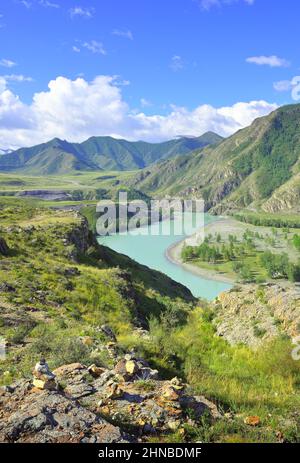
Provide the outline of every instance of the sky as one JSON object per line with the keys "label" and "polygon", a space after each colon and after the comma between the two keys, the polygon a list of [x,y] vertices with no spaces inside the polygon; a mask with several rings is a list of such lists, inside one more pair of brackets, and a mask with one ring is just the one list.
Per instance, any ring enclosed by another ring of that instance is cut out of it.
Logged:
{"label": "sky", "polygon": [[91,136],[107,135],[130,140],[162,141],[182,135],[198,136],[209,130],[228,136],[251,123],[255,118],[266,115],[281,105],[295,103],[295,87],[300,71],[300,62],[298,37],[300,10],[300,2],[292,0],[62,0],[0,0],[0,149],[10,149],[45,142],[55,137],[80,142]]}

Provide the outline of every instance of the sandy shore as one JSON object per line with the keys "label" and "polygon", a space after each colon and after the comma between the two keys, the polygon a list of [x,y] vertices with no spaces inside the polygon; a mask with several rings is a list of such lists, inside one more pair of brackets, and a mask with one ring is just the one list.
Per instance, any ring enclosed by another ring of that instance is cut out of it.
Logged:
{"label": "sandy shore", "polygon": [[[170,246],[166,251],[165,255],[168,260],[174,264],[178,265],[197,276],[207,279],[230,284],[234,284],[236,282],[227,276],[212,270],[202,269],[195,265],[183,262],[181,258],[181,253],[186,239],[184,239]],[[231,229],[232,219],[225,218],[209,224],[205,226],[205,233],[213,233],[225,228]]]}

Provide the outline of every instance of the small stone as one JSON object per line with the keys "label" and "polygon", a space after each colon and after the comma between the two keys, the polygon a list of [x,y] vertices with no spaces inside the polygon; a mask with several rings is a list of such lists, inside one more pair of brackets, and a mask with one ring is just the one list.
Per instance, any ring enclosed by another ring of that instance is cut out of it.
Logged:
{"label": "small stone", "polygon": [[132,360],[128,360],[130,361],[126,361],[125,367],[126,371],[129,375],[133,375],[137,373],[139,369],[138,365],[137,365],[136,361]]}
{"label": "small stone", "polygon": [[45,359],[43,357],[35,366],[33,373],[34,377],[41,380],[45,382],[54,380],[55,376],[51,371]]}
{"label": "small stone", "polygon": [[257,416],[250,416],[245,418],[244,422],[246,425],[253,426],[253,427],[258,426],[261,422],[260,418]]}
{"label": "small stone", "polygon": [[94,343],[93,339],[89,336],[86,336],[81,338],[81,342],[86,346],[92,346]]}
{"label": "small stone", "polygon": [[94,377],[97,378],[101,376],[105,371],[103,368],[98,367],[94,364],[88,368],[89,373]]}
{"label": "small stone", "polygon": [[175,389],[175,387],[170,385],[168,385],[168,386],[164,388],[162,396],[164,399],[172,401],[176,401],[179,399],[180,395],[180,391]]}
{"label": "small stone", "polygon": [[173,385],[177,386],[181,386],[182,384],[178,377],[174,377],[174,378],[170,380],[170,383]]}
{"label": "small stone", "polygon": [[109,391],[107,395],[107,398],[111,399],[115,399],[119,398],[123,396],[124,392],[119,386],[117,383],[114,383],[114,384],[110,386]]}
{"label": "small stone", "polygon": [[175,420],[173,421],[169,421],[167,424],[168,428],[173,431],[179,430],[177,429],[180,427],[181,423],[179,420]]}
{"label": "small stone", "polygon": [[116,337],[112,329],[107,325],[102,325],[101,327],[101,331],[109,338],[113,341],[115,342],[116,341]]}
{"label": "small stone", "polygon": [[45,381],[40,379],[34,378],[33,381],[33,386],[38,389],[43,390],[55,390],[56,388],[56,384],[54,380],[47,380]]}

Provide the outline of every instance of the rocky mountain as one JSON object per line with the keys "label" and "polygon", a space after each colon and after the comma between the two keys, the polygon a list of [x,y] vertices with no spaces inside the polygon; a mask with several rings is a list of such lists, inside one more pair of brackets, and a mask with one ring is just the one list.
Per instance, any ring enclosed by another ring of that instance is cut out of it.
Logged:
{"label": "rocky mountain", "polygon": [[115,170],[119,171],[140,169],[163,159],[167,159],[177,155],[185,155],[193,151],[221,141],[222,137],[211,132],[209,132],[199,137],[192,138],[184,137],[162,143],[132,142],[106,137],[93,137],[82,143],[71,143],[56,138],[44,144],[28,148],[23,148],[8,154],[3,154],[0,158],[0,171],[4,172],[15,171],[33,175],[64,174],[80,170],[84,171]]}
{"label": "rocky mountain", "polygon": [[217,212],[244,207],[253,204],[259,204],[267,211],[294,209],[299,205],[300,180],[299,176],[300,164],[300,105],[291,105],[280,108],[268,116],[255,120],[250,127],[242,130],[215,146],[208,147],[203,150],[198,150],[186,156],[179,156],[159,163],[138,173],[132,181],[134,187],[149,193],[164,194],[200,197],[205,199],[207,209],[215,208]]}

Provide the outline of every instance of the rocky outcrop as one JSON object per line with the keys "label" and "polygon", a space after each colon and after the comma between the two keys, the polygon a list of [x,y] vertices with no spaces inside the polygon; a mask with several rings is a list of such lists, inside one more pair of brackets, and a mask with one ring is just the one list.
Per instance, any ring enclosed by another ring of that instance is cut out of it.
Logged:
{"label": "rocky outcrop", "polygon": [[129,438],[117,427],[110,424],[96,414],[80,405],[77,401],[58,391],[41,390],[33,387],[32,382],[24,380],[9,388],[3,388],[0,392],[0,442],[12,443],[16,442],[23,443],[93,443],[107,443],[128,442]]}
{"label": "rocky outcrop", "polygon": [[[42,360],[35,367],[33,381],[24,380],[10,387],[5,387],[0,390],[0,442],[93,442],[100,443],[133,442],[139,440],[147,440],[148,436],[165,434],[179,430],[184,435],[184,425],[187,423],[192,426],[198,425],[204,413],[214,420],[221,417],[216,405],[201,396],[194,396],[187,385],[177,378],[167,381],[159,380],[157,371],[151,369],[145,361],[131,354],[117,359],[113,369],[100,368],[93,365],[89,368],[79,363],[64,365],[51,372]],[[34,386],[35,380],[44,381],[45,374],[48,380],[55,380],[55,389],[44,387],[40,383]],[[130,429],[130,435],[124,431]]]}
{"label": "rocky outcrop", "polygon": [[223,337],[231,344],[243,343],[253,347],[257,347],[267,340],[284,333],[293,338],[300,335],[300,288],[293,285],[267,284],[262,286],[252,285],[246,285],[235,288],[231,291],[220,294],[214,304],[215,317],[214,320],[218,335]]}
{"label": "rocky outcrop", "polygon": [[26,197],[32,197],[36,199],[40,199],[48,201],[61,201],[71,199],[71,195],[66,193],[65,191],[55,190],[27,190],[19,192],[17,196]]}
{"label": "rocky outcrop", "polygon": [[5,238],[0,237],[0,255],[7,256],[9,252],[9,248],[5,240],[3,239]]}

